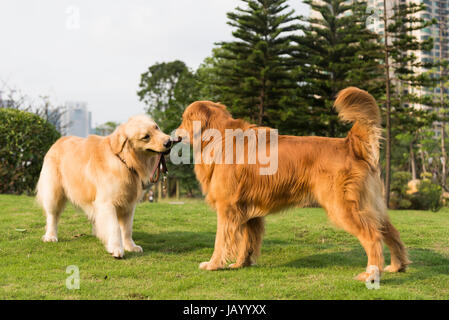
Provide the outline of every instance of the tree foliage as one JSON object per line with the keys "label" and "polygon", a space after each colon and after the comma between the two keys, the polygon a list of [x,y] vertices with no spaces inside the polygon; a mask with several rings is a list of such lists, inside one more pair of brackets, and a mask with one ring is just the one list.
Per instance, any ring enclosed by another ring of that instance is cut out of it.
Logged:
{"label": "tree foliage", "polygon": [[[440,159],[443,151],[435,137],[432,127],[437,119],[447,121],[445,112],[435,113],[433,108],[447,105],[447,94],[441,100],[430,94],[416,94],[424,88],[448,87],[447,58],[432,61],[418,58],[417,51],[426,52],[434,47],[432,37],[417,39],[413,32],[431,27],[436,21],[427,19],[421,13],[426,7],[420,4],[400,3],[384,21],[387,33],[376,34],[369,30],[367,23],[370,13],[367,9],[367,1],[325,0],[319,1],[305,0],[314,14],[307,18],[297,17],[285,0],[242,0],[240,6],[227,14],[229,24],[232,28],[233,41],[216,43],[211,56],[206,58],[196,71],[191,71],[182,61],[154,64],[142,75],[138,96],[146,103],[148,111],[164,130],[169,131],[179,126],[184,108],[195,100],[210,100],[226,104],[234,117],[273,127],[283,134],[341,137],[347,134],[349,126],[341,123],[332,107],[337,93],[348,86],[355,86],[366,90],[374,96],[381,107],[388,138],[388,152],[382,151],[385,156],[381,164],[391,172],[407,171],[418,177],[429,171],[435,178],[442,167]],[[403,192],[403,182],[411,175],[407,174],[395,174],[393,186],[395,193]],[[189,171],[193,166],[176,166],[172,171],[187,181],[193,177]],[[386,95],[387,65],[392,82],[390,96]]]}
{"label": "tree foliage", "polygon": [[386,84],[393,89],[387,91],[385,110],[386,128],[385,175],[385,191],[387,204],[389,203],[390,187],[390,178],[392,166],[392,157],[391,146],[396,135],[406,133],[412,138],[410,142],[410,160],[412,164],[416,162],[414,158],[414,145],[419,132],[423,125],[428,126],[436,120],[432,109],[421,106],[432,101],[426,95],[418,94],[424,87],[433,85],[434,81],[424,70],[432,67],[433,62],[418,58],[417,51],[430,51],[433,47],[433,40],[430,36],[426,39],[418,39],[414,32],[431,26],[435,21],[424,18],[420,13],[426,9],[425,4],[410,3],[403,3],[393,6],[391,17],[386,11],[382,19],[385,26],[385,32],[383,44],[383,50],[387,58],[385,74]]}
{"label": "tree foliage", "polygon": [[298,18],[294,15],[294,11],[286,4],[286,0],[242,0],[244,5],[227,14],[229,25],[234,28],[232,33],[234,37],[233,41],[217,43],[218,47],[214,52],[213,60],[216,76],[214,80],[220,101],[228,106],[235,117],[245,118],[254,123],[274,126],[281,125],[279,119],[286,119],[291,106],[288,102],[292,88],[296,87],[295,79],[290,75],[295,63],[291,57],[293,33],[299,30]]}
{"label": "tree foliage", "polygon": [[180,121],[183,110],[187,105],[196,100],[194,75],[192,73],[182,61],[177,60],[172,62],[157,63],[149,67],[147,71],[141,75],[139,86],[138,96],[147,106],[147,111],[152,117],[165,131],[170,132],[176,128]]}
{"label": "tree foliage", "polygon": [[[158,124],[163,131],[169,134],[179,126],[184,109],[191,103],[197,100],[197,83],[195,75],[188,69],[184,62],[177,60],[176,61],[164,63],[157,63],[149,67],[147,72],[142,74],[139,86],[138,96],[147,106],[147,111]],[[188,194],[194,194],[198,187],[193,171],[193,161],[188,165],[174,165],[168,161],[167,164],[169,173],[169,177],[179,179],[182,186]]]}
{"label": "tree foliage", "polygon": [[112,134],[115,129],[120,125],[120,123],[112,121],[108,121],[94,128],[95,135],[96,134],[102,136],[106,136]]}
{"label": "tree foliage", "polygon": [[309,130],[314,134],[333,137],[346,134],[349,128],[341,123],[332,107],[337,93],[348,86],[355,86],[366,90],[378,98],[383,95],[385,89],[382,79],[382,68],[380,62],[382,54],[378,36],[367,29],[366,22],[368,16],[366,8],[366,1],[356,1],[349,3],[344,0],[324,0],[320,2],[304,0],[317,15],[309,18],[301,18],[304,23],[300,26],[304,34],[296,37],[297,46],[295,53],[296,63],[299,68],[298,74],[298,82],[302,84],[298,89],[300,95],[306,99],[310,107],[309,112]]}

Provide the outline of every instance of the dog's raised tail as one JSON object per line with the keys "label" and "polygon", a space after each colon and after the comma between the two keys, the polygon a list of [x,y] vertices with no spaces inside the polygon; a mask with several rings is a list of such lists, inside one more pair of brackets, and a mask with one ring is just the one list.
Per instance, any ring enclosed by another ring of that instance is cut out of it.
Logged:
{"label": "dog's raised tail", "polygon": [[355,123],[349,133],[347,138],[355,155],[359,158],[367,161],[372,168],[377,168],[379,160],[379,153],[381,133],[381,121],[379,108],[373,96],[368,93],[368,92],[355,87],[349,87],[340,91],[337,96],[334,106],[342,120]]}

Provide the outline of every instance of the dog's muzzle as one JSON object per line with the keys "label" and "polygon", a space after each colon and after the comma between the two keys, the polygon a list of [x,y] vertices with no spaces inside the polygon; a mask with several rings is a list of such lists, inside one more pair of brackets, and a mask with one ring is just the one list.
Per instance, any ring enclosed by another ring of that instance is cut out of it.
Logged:
{"label": "dog's muzzle", "polygon": [[170,140],[163,145],[167,148],[169,149],[162,153],[163,155],[167,155],[170,154],[171,150],[172,147],[176,144],[180,142],[181,142],[182,138],[180,137],[173,137],[175,138],[170,138]]}

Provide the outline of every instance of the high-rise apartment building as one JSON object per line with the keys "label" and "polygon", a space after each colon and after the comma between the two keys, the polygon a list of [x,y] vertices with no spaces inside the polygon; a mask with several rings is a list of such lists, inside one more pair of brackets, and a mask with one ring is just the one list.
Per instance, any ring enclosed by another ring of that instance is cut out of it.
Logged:
{"label": "high-rise apartment building", "polygon": [[63,115],[62,123],[63,125],[63,135],[77,136],[82,137],[87,137],[91,132],[91,112],[88,111],[86,102],[78,102],[72,101],[65,104],[66,109]]}
{"label": "high-rise apartment building", "polygon": [[[434,18],[438,23],[423,29],[413,31],[412,34],[419,40],[426,40],[433,37],[434,45],[433,50],[427,51],[419,50],[414,52],[417,58],[423,63],[440,61],[440,59],[447,60],[449,56],[449,0],[388,0],[387,15],[389,16],[393,15],[392,8],[400,4],[416,3],[425,5],[427,9],[416,14],[421,18],[430,21]],[[414,88],[401,88],[419,96],[428,95],[433,95],[437,101],[442,89],[438,85],[434,87]],[[379,14],[383,14],[383,0],[368,0],[368,6],[374,9],[375,15]],[[384,34],[384,23],[379,19],[373,19],[375,20],[372,24],[368,26],[371,30],[382,35]],[[435,122],[433,128],[436,136],[441,135],[441,122]],[[415,104],[410,106],[416,108],[427,108],[427,106]],[[428,71],[422,68],[417,68],[415,73],[420,73]],[[445,94],[449,94],[449,89],[443,89]]]}
{"label": "high-rise apartment building", "polygon": [[[429,20],[436,19],[438,23],[423,29],[413,31],[413,35],[419,40],[425,40],[431,37],[434,39],[434,46],[432,50],[428,51],[416,51],[414,52],[418,59],[423,62],[428,62],[440,60],[440,54],[442,59],[448,59],[449,55],[449,0],[387,0],[386,4],[387,10],[387,16],[392,16],[394,7],[402,4],[415,3],[419,4],[422,3],[426,5],[426,11],[417,13],[420,17]],[[384,36],[384,21],[382,20],[384,13],[384,0],[366,0],[368,6],[368,10],[371,14],[367,21],[367,29]],[[430,94],[440,94],[440,87],[431,88],[411,89],[403,88],[406,90],[414,91],[417,95]],[[313,10],[311,10],[310,18],[320,18],[320,13]],[[415,72],[420,73],[428,70],[418,69]],[[320,0],[314,0],[318,3],[324,3]],[[416,105],[413,107],[421,108],[421,105]],[[447,89],[444,92],[449,93]],[[352,3],[352,0],[347,1]]]}

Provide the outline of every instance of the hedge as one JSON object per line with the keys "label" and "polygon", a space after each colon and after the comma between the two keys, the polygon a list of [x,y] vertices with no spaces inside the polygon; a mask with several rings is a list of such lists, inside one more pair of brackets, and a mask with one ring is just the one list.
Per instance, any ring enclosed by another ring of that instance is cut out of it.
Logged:
{"label": "hedge", "polygon": [[411,173],[401,171],[393,173],[392,179],[390,205],[390,209],[406,209],[427,210],[438,211],[442,206],[442,202],[441,198],[442,194],[442,188],[432,180],[432,175],[428,173],[426,174],[422,173],[418,185],[418,191],[412,194],[408,194],[408,183],[411,179]]}
{"label": "hedge", "polygon": [[0,108],[0,193],[20,194],[24,193],[33,194],[42,165],[45,154],[51,146],[60,136],[55,127],[38,116],[31,113],[14,109]]}

